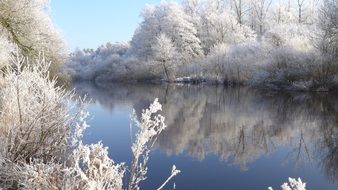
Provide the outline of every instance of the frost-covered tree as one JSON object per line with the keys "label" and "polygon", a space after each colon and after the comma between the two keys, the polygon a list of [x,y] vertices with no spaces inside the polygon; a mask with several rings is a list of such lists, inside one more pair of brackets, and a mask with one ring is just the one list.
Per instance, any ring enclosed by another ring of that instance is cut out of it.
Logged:
{"label": "frost-covered tree", "polygon": [[195,19],[199,17],[199,13],[201,8],[202,8],[202,5],[201,0],[184,0],[183,2],[182,0],[183,11],[184,9],[185,13],[192,17],[192,19]]}
{"label": "frost-covered tree", "polygon": [[164,16],[160,15],[163,14],[158,10],[155,9],[157,9],[155,5],[149,5],[147,4],[144,8],[140,16],[144,19],[136,30],[132,38],[131,43],[131,48],[129,52],[128,53],[144,59],[147,60],[151,58],[152,54],[152,50],[151,46],[156,42],[156,36],[158,36],[160,32],[159,30],[160,28],[160,19]]}
{"label": "frost-covered tree", "polygon": [[[220,0],[183,0],[181,5],[175,2],[163,1],[159,4],[147,5],[142,12],[143,21],[135,32],[128,50],[124,49],[127,53],[117,53],[110,59],[106,59],[111,52],[101,47],[97,51],[91,50],[80,52],[74,57],[75,62],[95,63],[84,66],[80,64],[70,69],[74,78],[94,79],[98,78],[106,81],[119,80],[152,80],[161,78],[171,81],[175,73],[175,77],[182,78],[209,80],[221,82],[227,81],[233,83],[258,84],[268,84],[272,81],[276,84],[284,84],[292,86],[294,82],[311,81],[316,85],[307,85],[315,89],[331,80],[332,85],[336,70],[321,61],[314,47],[316,41],[314,34],[318,33],[318,9],[321,0],[230,0],[226,1]],[[324,58],[333,58],[336,50],[335,6],[335,1],[328,0],[331,4],[326,6],[320,23],[322,29],[319,46]],[[330,79],[325,82],[317,82],[323,78],[330,75]],[[172,72],[170,68],[180,67],[180,72]],[[332,65],[334,59],[324,59]],[[175,55],[162,53],[176,51]],[[94,56],[99,53],[105,56]],[[188,66],[183,63],[193,63]]]}
{"label": "frost-covered tree", "polygon": [[166,12],[166,16],[162,23],[163,30],[166,35],[172,39],[177,49],[183,56],[183,58],[187,58],[192,57],[192,58],[201,56],[203,55],[201,47],[199,38],[197,36],[197,30],[192,22],[190,17],[186,14],[178,4],[174,3],[169,3],[165,6],[167,7]]}
{"label": "frost-covered tree", "polygon": [[240,25],[244,24],[245,21],[245,17],[247,13],[249,8],[248,9],[249,5],[248,0],[231,0],[231,6],[235,13],[237,20]]}
{"label": "frost-covered tree", "polygon": [[205,54],[209,54],[211,49],[215,46],[219,44],[232,44],[241,43],[245,41],[249,41],[255,37],[254,32],[248,27],[244,25],[240,25],[237,21],[235,17],[226,9],[224,4],[219,1],[210,0],[204,9],[202,13],[202,21],[201,27],[199,30],[199,34]]}
{"label": "frost-covered tree", "polygon": [[297,20],[299,24],[312,24],[317,21],[316,20],[318,16],[318,9],[320,5],[321,1],[322,0],[296,0],[295,5],[296,14]]}
{"label": "frost-covered tree", "polygon": [[[32,60],[38,58],[39,54],[43,53],[47,60],[53,61],[53,64],[50,69],[51,69],[54,75],[58,69],[58,65],[63,62],[65,56],[63,43],[58,32],[52,22],[48,12],[49,6],[49,0],[0,0],[0,36],[7,41],[17,47],[22,55]],[[1,43],[1,47],[5,43]]]}
{"label": "frost-covered tree", "polygon": [[190,19],[197,31],[197,36],[200,40],[201,25],[202,25],[201,12],[203,11],[204,5],[202,0],[185,0],[183,1],[182,2],[182,7],[184,11],[189,17]]}
{"label": "frost-covered tree", "polygon": [[319,34],[320,41],[318,47],[323,57],[323,62],[324,64],[322,68],[322,72],[328,77],[332,77],[337,75],[338,71],[338,2],[334,0],[325,0],[320,12],[319,24],[321,31]]}
{"label": "frost-covered tree", "polygon": [[323,54],[324,52],[325,56],[327,56],[335,58],[338,58],[338,2],[334,0],[325,0],[320,15],[320,22],[319,24],[322,31],[320,35],[321,39],[322,37],[322,42],[320,48]]}
{"label": "frost-covered tree", "polygon": [[164,34],[160,34],[159,38],[158,36],[156,42],[152,48],[153,48],[154,56],[155,61],[159,63],[160,65],[161,70],[163,70],[165,77],[166,81],[171,81],[175,78],[174,77],[175,58],[177,55],[176,49],[173,44],[171,40]]}
{"label": "frost-covered tree", "polygon": [[298,22],[301,23],[303,22],[303,17],[304,11],[305,7],[304,9],[305,4],[305,0],[297,0],[297,4],[298,18]]}
{"label": "frost-covered tree", "polygon": [[[224,37],[224,33],[228,27],[230,27],[234,24],[233,22],[229,23],[228,22],[232,19],[234,18],[230,15],[222,15],[223,12],[224,14],[225,9],[224,4],[222,1],[216,0],[208,0],[206,4],[205,4],[202,12],[200,13],[201,17],[201,22],[199,30],[199,36],[202,43],[203,50],[206,55],[209,53],[211,48],[221,41]],[[230,16],[230,18],[227,18],[227,16]],[[226,24],[223,23],[226,22]]]}
{"label": "frost-covered tree", "polygon": [[266,23],[267,15],[269,11],[272,1],[270,0],[253,0],[253,6],[255,13],[258,25],[258,31],[260,35],[262,35],[264,31]]}
{"label": "frost-covered tree", "polygon": [[269,23],[271,28],[277,25],[282,24],[295,23],[297,19],[295,13],[294,9],[292,9],[288,3],[289,2],[285,2],[285,0],[279,0],[273,7],[272,5],[271,11],[269,17],[272,18],[272,23]]}
{"label": "frost-covered tree", "polygon": [[201,56],[203,54],[201,49],[200,42],[197,36],[197,31],[192,22],[190,17],[184,12],[181,6],[176,3],[170,2],[162,2],[157,5],[148,5],[144,10],[142,15],[144,19],[140,26],[136,31],[131,43],[132,48],[131,52],[136,54],[137,56],[145,58],[147,60],[153,56],[152,48],[151,48],[154,43],[156,43],[156,37],[163,33],[169,38],[170,38],[176,47],[178,52],[181,54],[182,61],[186,61],[192,58]]}

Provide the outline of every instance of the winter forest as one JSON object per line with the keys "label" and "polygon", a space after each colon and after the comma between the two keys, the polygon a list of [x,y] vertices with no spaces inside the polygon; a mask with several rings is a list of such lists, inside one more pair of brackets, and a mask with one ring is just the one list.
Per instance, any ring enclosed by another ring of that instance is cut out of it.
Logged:
{"label": "winter forest", "polygon": [[53,22],[51,0],[0,0],[0,189],[75,189],[94,190],[185,189],[275,189],[290,190],[325,189],[329,190],[338,188],[338,116],[338,0],[202,0],[160,1],[155,4],[146,4],[140,13],[141,21],[128,42],[109,42],[94,49],[88,48],[69,51],[62,30]]}

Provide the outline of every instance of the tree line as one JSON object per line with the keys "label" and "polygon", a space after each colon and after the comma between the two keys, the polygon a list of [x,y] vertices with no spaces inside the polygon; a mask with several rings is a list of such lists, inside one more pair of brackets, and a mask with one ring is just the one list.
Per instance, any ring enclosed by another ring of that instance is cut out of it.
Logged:
{"label": "tree line", "polygon": [[269,88],[288,89],[327,90],[336,88],[337,36],[336,28],[337,22],[337,2],[332,0],[299,0],[295,1],[285,0],[274,1],[267,0],[185,0],[181,3],[164,1],[158,4],[146,5],[141,14],[143,20],[135,32],[130,42],[103,45],[96,50],[76,50],[70,57],[66,69],[75,80],[118,81],[140,81],[159,80],[171,82],[203,82],[233,84],[246,84]]}

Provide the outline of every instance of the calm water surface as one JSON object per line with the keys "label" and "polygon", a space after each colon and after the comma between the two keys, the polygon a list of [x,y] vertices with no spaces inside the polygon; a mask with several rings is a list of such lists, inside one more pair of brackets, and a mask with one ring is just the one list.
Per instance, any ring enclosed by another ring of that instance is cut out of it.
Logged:
{"label": "calm water surface", "polygon": [[280,93],[254,90],[247,88],[227,88],[219,86],[157,85],[145,85],[107,84],[100,86],[87,83],[78,83],[74,85],[79,95],[86,95],[93,100],[88,109],[92,118],[89,122],[92,126],[85,132],[85,143],[95,143],[101,140],[104,145],[109,147],[109,154],[117,162],[131,162],[131,137],[129,116],[134,108],[139,116],[142,109],[146,109],[154,99],[158,98],[163,107],[162,115],[166,117],[166,123],[168,127],[160,136],[150,158],[149,163],[148,179],[142,185],[143,189],[157,189],[168,176],[174,163],[182,172],[167,187],[172,187],[174,181],[177,189],[195,189],[264,190],[269,186],[279,189],[280,185],[290,177],[300,177],[307,182],[308,190],[338,190],[338,94],[320,93]]}

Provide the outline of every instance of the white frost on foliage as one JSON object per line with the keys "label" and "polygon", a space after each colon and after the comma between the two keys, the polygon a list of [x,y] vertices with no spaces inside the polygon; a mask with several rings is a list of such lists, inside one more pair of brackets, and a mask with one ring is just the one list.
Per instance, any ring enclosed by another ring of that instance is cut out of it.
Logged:
{"label": "white frost on foliage", "polygon": [[89,189],[87,190],[96,189],[123,189],[123,177],[125,172],[125,168],[124,164],[117,164],[112,160],[108,156],[108,147],[103,147],[102,143],[100,142],[96,144],[86,145],[80,144],[73,152],[69,161],[73,162],[71,166],[62,170],[66,173],[65,181],[69,181],[65,184],[71,185],[71,189]]}
{"label": "white frost on foliage", "polygon": [[299,90],[315,90],[319,88],[333,89],[338,85],[335,79],[338,71],[335,60],[337,56],[337,30],[337,3],[333,0],[328,0],[323,3],[319,1],[302,1],[300,8],[295,2],[289,4],[285,1],[272,2],[265,0],[242,1],[196,0],[185,0],[180,3],[168,1],[163,1],[158,4],[146,5],[141,15],[143,19],[136,31],[122,59],[118,57],[107,62],[96,58],[101,54],[89,53],[89,55],[73,54],[71,59],[70,70],[73,78],[99,81],[139,81],[160,80],[172,82],[175,78],[192,77],[197,82],[209,82],[233,84],[248,84],[265,88]]}
{"label": "white frost on foliage", "polygon": [[[0,0],[0,36],[4,37],[7,41],[15,46],[19,50],[21,55],[33,60],[38,58],[42,51],[48,61],[52,61],[53,63],[50,67],[50,72],[55,72],[58,66],[59,66],[63,63],[65,57],[64,44],[60,33],[54,25],[50,13],[50,0]],[[15,49],[8,49],[5,51],[13,53]],[[2,42],[1,38],[0,42]]]}
{"label": "white frost on foliage", "polygon": [[12,161],[26,160],[30,158],[46,158],[61,155],[67,145],[66,139],[72,124],[74,122],[73,114],[68,110],[69,100],[73,96],[72,92],[68,92],[60,87],[56,87],[56,79],[50,80],[48,71],[50,63],[43,58],[41,58],[32,65],[26,65],[29,64],[25,58],[18,56],[13,56],[11,63],[12,66],[8,66],[4,74],[3,83],[0,99],[1,104],[0,117],[0,141],[1,147],[0,156]]}
{"label": "white frost on foliage", "polygon": [[[291,178],[288,179],[289,182],[287,183],[285,183],[281,186],[282,190],[306,190],[306,183],[301,180],[300,178],[297,179]],[[269,187],[268,190],[273,190],[273,188],[271,187]]]}
{"label": "white frost on foliage", "polygon": [[175,2],[162,1],[161,3],[154,5],[147,5],[144,9],[142,14],[143,20],[138,29],[136,30],[131,42],[131,46],[130,53],[137,56],[139,58],[146,60],[153,57],[152,47],[156,42],[156,38],[162,33],[172,40],[174,45],[178,49],[176,50],[180,53],[180,57],[183,63],[193,57],[197,57],[202,56],[203,53],[200,44],[200,40],[197,36],[197,30],[194,26],[191,17],[184,12],[179,4]]}
{"label": "white frost on foliage", "polygon": [[297,180],[293,178],[289,178],[289,183],[285,183],[281,186],[283,190],[306,190],[306,183],[302,182],[302,181],[299,177]]}
{"label": "white frost on foliage", "polygon": [[136,138],[132,146],[133,159],[131,164],[130,173],[130,178],[128,186],[128,190],[134,189],[138,190],[140,188],[139,185],[140,182],[146,179],[147,169],[148,171],[147,164],[149,157],[149,153],[155,142],[158,134],[160,134],[166,127],[164,120],[165,118],[161,115],[153,115],[162,110],[162,105],[158,101],[158,99],[154,99],[156,100],[150,105],[149,109],[143,110],[140,120],[138,120],[135,111],[131,117],[139,131],[136,135]]}
{"label": "white frost on foliage", "polygon": [[6,37],[0,34],[0,69],[2,68],[8,64],[10,60],[10,53],[14,51],[15,48],[14,48],[13,44],[10,43],[6,38]]}

